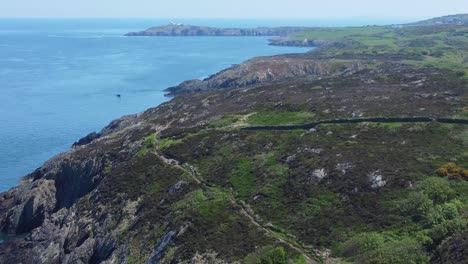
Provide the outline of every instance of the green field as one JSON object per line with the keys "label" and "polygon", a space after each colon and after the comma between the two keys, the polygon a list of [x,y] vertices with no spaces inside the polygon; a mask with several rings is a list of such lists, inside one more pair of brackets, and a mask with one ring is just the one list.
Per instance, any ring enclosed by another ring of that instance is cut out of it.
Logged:
{"label": "green field", "polygon": [[328,48],[326,53],[339,55],[350,53],[354,54],[405,55],[404,62],[418,66],[427,66],[448,69],[456,69],[466,73],[468,69],[468,44],[468,27],[459,25],[444,26],[421,27],[413,27],[409,26],[405,27],[379,26],[355,27],[333,28],[318,28],[298,33],[292,37],[298,40],[306,39],[326,41],[330,43],[347,43],[348,47]]}

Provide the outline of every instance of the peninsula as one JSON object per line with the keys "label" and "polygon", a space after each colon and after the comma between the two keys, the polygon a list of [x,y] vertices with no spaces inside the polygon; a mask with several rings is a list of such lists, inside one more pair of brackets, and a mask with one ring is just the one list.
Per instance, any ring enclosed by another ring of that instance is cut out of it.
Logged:
{"label": "peninsula", "polygon": [[295,32],[299,32],[305,30],[305,27],[281,27],[271,28],[267,27],[249,28],[219,28],[199,26],[178,24],[171,23],[167,25],[148,28],[144,31],[127,33],[126,36],[285,36]]}

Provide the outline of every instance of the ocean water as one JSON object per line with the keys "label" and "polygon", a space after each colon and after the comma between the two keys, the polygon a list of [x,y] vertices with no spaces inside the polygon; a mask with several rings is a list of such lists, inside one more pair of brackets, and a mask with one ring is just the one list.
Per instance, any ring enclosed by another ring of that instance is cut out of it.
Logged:
{"label": "ocean water", "polygon": [[[52,156],[69,148],[73,142],[93,131],[98,131],[112,120],[123,115],[140,112],[169,100],[162,90],[188,79],[203,78],[232,65],[256,56],[307,51],[303,48],[272,47],[267,45],[267,38],[255,37],[160,37],[156,38],[142,37],[122,37],[125,32],[145,29],[154,25],[165,24],[169,21],[145,20],[0,19],[0,192],[15,186],[21,177],[31,172]],[[206,24],[224,25],[222,21],[202,21]],[[118,99],[115,94],[122,94]]]}

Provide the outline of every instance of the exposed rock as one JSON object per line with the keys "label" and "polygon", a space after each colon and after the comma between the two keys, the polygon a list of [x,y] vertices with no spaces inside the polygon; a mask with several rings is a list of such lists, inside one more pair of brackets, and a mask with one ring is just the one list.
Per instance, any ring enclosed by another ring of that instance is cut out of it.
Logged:
{"label": "exposed rock", "polygon": [[369,180],[371,184],[371,187],[375,189],[380,188],[385,186],[387,182],[384,179],[383,175],[382,175],[380,170],[376,170],[378,171],[371,172],[368,176]]}
{"label": "exposed rock", "polygon": [[351,169],[353,166],[352,164],[348,163],[338,163],[335,167],[335,169],[343,174],[346,174],[347,170]]}
{"label": "exposed rock", "polygon": [[180,192],[184,186],[188,184],[186,181],[178,181],[177,183],[170,187],[169,192],[170,194],[174,194]]}
{"label": "exposed rock", "polygon": [[146,264],[157,264],[163,258],[165,250],[166,250],[169,244],[172,240],[175,237],[176,233],[175,231],[168,231],[161,239],[157,244],[153,251],[148,258],[145,263]]}
{"label": "exposed rock", "polygon": [[360,67],[360,62],[353,62],[345,64],[340,67],[335,67],[332,60],[326,60],[304,59],[292,58],[288,56],[275,56],[271,57],[263,57],[255,58],[239,65],[234,66],[222,71],[203,80],[192,80],[186,81],[174,87],[167,88],[166,91],[171,95],[177,95],[219,89],[238,87],[244,87],[269,83],[295,77],[303,77],[307,76],[312,78],[349,71]]}
{"label": "exposed rock", "polygon": [[322,169],[317,169],[312,172],[312,176],[311,178],[319,181],[328,176],[328,175],[324,168],[320,168]]}
{"label": "exposed rock", "polygon": [[320,47],[325,46],[330,44],[330,42],[329,41],[321,40],[297,39],[292,37],[286,36],[288,37],[278,37],[272,38],[268,41],[270,41],[270,45],[277,46],[288,46],[307,47]]}
{"label": "exposed rock", "polygon": [[78,141],[73,144],[73,147],[77,146],[84,145],[91,143],[94,139],[97,139],[100,135],[98,133],[94,132],[91,133],[86,136],[87,137],[82,138]]}
{"label": "exposed rock", "polygon": [[290,163],[296,159],[296,155],[290,155],[292,156],[288,156],[286,159],[286,163]]}
{"label": "exposed rock", "polygon": [[229,263],[224,261],[225,260],[219,259],[217,258],[218,254],[215,252],[209,252],[202,254],[200,254],[197,252],[192,259],[190,263],[193,264],[225,264]]}

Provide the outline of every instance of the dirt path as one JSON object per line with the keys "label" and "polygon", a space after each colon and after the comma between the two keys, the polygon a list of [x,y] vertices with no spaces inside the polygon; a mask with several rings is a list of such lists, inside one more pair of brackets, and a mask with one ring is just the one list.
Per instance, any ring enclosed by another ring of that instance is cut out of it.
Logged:
{"label": "dirt path", "polygon": [[[317,264],[319,263],[312,258],[302,249],[287,239],[281,237],[269,228],[264,226],[256,220],[254,216],[246,208],[244,202],[236,200],[235,196],[233,194],[232,197],[231,203],[240,205],[241,208],[240,213],[246,217],[252,224],[256,226],[262,230],[271,238],[278,241],[283,244],[287,245],[301,254],[305,259],[307,264]],[[188,164],[180,165],[179,161],[165,157],[158,149],[157,154],[161,159],[165,163],[169,165],[174,166],[188,173],[197,184],[201,184],[204,188],[209,186],[201,179],[200,179],[194,167]]]}
{"label": "dirt path", "polygon": [[[468,120],[462,119],[454,119],[440,118],[436,119],[432,118],[420,117],[402,118],[396,117],[394,118],[371,118],[349,119],[345,119],[325,120],[312,123],[296,125],[264,126],[253,126],[240,128],[244,130],[282,130],[305,129],[309,129],[321,124],[341,124],[356,123],[373,122],[388,123],[399,122],[406,123],[429,122],[435,122],[455,124],[468,124]],[[251,223],[262,230],[271,238],[283,244],[287,245],[301,254],[308,264],[318,264],[319,262],[313,259],[316,258],[320,259],[323,258],[326,263],[332,263],[333,259],[325,256],[319,257],[320,252],[314,249],[314,258],[310,257],[306,251],[295,243],[293,240],[288,239],[287,233],[285,236],[279,234],[268,227],[263,225],[256,220],[254,215],[244,202],[236,199],[233,193],[231,202],[234,204],[240,205],[241,208],[240,213],[246,217]],[[181,164],[177,160],[165,157],[161,152],[158,145],[156,145],[156,153],[166,164],[177,167],[186,172],[190,175],[193,181],[206,188],[209,186],[198,174],[195,168],[188,164]],[[246,115],[233,125],[231,128],[238,128],[244,125],[249,115]]]}
{"label": "dirt path", "polygon": [[303,256],[306,261],[307,264],[318,264],[318,262],[308,256],[304,250],[298,247],[291,242],[285,239],[278,236],[278,235],[268,228],[264,226],[256,221],[254,216],[249,213],[247,209],[246,211],[245,205],[242,202],[240,203],[235,200],[231,201],[233,202],[241,205],[241,210],[240,212],[249,219],[251,223],[263,230],[267,235],[276,240],[277,240],[282,243],[287,245],[298,252]]}

